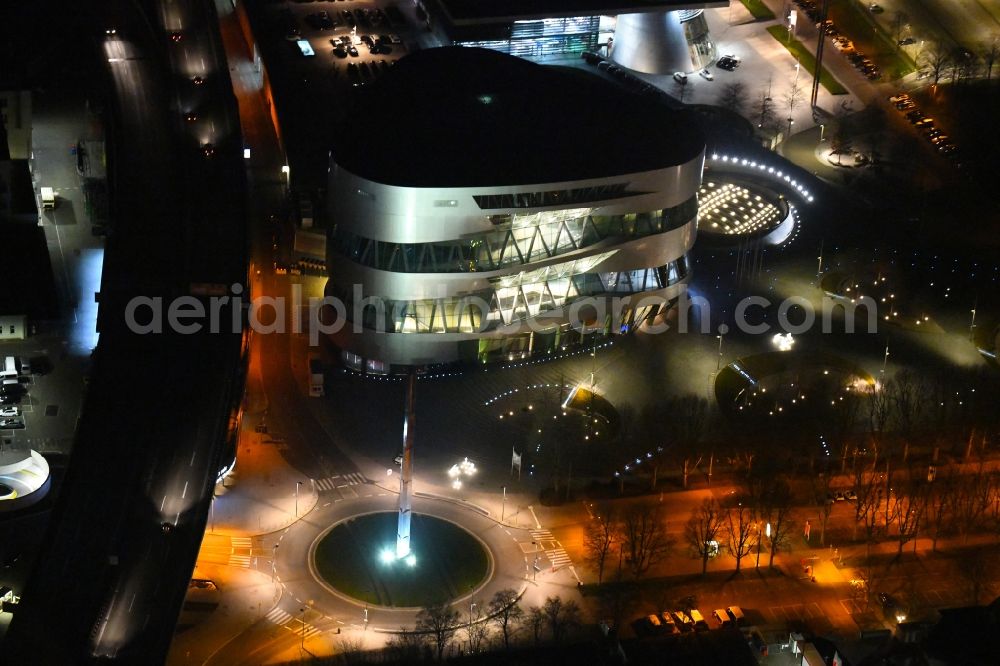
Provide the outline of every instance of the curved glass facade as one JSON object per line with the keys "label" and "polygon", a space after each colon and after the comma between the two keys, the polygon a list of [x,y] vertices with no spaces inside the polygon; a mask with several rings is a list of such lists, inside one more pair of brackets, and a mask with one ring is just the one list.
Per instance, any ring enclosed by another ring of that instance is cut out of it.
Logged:
{"label": "curved glass facade", "polygon": [[[584,297],[629,295],[669,287],[682,281],[689,273],[686,256],[662,266],[606,273],[572,272],[596,265],[611,253],[495,280],[493,288],[466,297],[397,301],[367,297],[360,310],[363,328],[390,333],[480,333],[523,320],[569,304]],[[352,294],[343,290],[338,296],[344,301],[347,312],[356,314]]]}
{"label": "curved glass facade", "polygon": [[674,230],[692,221],[698,212],[697,196],[676,206],[656,211],[609,216],[593,215],[590,208],[493,215],[488,218],[495,230],[469,236],[460,240],[430,243],[397,243],[374,240],[343,230],[334,231],[330,241],[336,252],[366,267],[393,272],[416,273],[454,273],[487,271],[534,262],[584,248],[609,238],[630,240]]}

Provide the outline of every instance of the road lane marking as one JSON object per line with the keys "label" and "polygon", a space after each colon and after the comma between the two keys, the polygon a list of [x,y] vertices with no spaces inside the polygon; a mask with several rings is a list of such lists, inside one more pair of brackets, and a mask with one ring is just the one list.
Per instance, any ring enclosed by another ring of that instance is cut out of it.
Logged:
{"label": "road lane marking", "polygon": [[541,525],[537,518],[537,517],[533,509],[533,506],[529,505],[529,510],[536,524],[536,529],[541,529]]}
{"label": "road lane marking", "polygon": [[186,494],[188,487],[188,482],[186,481],[183,488],[182,495],[182,499],[186,498]]}
{"label": "road lane marking", "polygon": [[190,461],[189,466],[193,466],[195,459],[197,451],[196,450],[192,452],[191,460]]}
{"label": "road lane marking", "polygon": [[166,495],[164,495],[160,506],[160,512],[162,513],[163,510],[165,505],[166,497],[167,499]]}

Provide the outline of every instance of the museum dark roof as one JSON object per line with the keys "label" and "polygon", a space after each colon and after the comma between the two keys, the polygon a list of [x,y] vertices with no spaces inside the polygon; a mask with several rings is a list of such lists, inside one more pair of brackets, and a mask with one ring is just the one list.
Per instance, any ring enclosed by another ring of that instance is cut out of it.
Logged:
{"label": "museum dark roof", "polygon": [[679,165],[697,157],[704,148],[704,138],[696,121],[689,114],[672,110],[650,97],[631,92],[613,81],[580,69],[544,66],[494,51],[467,47],[443,47],[421,51],[405,57],[374,83],[360,88],[348,118],[336,133],[332,153],[335,162],[350,172],[374,182],[409,187],[462,187],[523,185],[609,177]]}
{"label": "museum dark roof", "polygon": [[[491,0],[487,2],[480,0],[438,0],[438,4],[442,7],[451,20],[457,22],[495,20],[513,20],[531,18],[570,16],[616,15],[630,12],[663,11],[676,8],[687,8],[697,4],[688,0]],[[725,6],[725,3],[715,0],[704,0],[704,6]]]}

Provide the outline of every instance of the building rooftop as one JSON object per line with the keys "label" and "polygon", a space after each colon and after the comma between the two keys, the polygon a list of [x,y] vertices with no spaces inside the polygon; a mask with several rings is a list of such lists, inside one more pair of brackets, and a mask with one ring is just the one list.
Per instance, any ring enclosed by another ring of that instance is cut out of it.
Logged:
{"label": "building rooftop", "polygon": [[444,47],[421,51],[401,59],[395,67],[373,83],[358,90],[351,113],[334,136],[333,161],[354,174],[384,184],[415,187],[460,187],[521,185],[601,178],[668,167],[692,160],[704,149],[704,138],[696,120],[687,113],[672,110],[653,99],[628,91],[610,79],[572,68],[544,66],[490,50],[464,47]]}
{"label": "building rooftop", "polygon": [[455,23],[569,16],[610,15],[639,12],[662,11],[710,6],[725,6],[725,1],[719,0],[573,0],[567,2],[563,0],[437,0],[449,18]]}

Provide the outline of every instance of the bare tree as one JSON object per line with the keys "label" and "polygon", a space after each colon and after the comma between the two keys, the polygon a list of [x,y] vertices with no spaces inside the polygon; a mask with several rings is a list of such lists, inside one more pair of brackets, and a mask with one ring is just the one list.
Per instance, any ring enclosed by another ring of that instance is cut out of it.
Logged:
{"label": "bare tree", "polygon": [[709,418],[709,404],[705,398],[691,394],[670,399],[664,406],[664,414],[669,415],[666,425],[667,450],[680,460],[683,486],[687,489],[689,475],[697,468],[702,459],[701,449],[697,446],[705,431]]}
{"label": "bare tree", "polygon": [[542,628],[545,626],[547,618],[542,607],[536,606],[530,606],[527,616],[526,622],[532,632],[534,643],[537,647],[540,641]]}
{"label": "bare tree", "polygon": [[603,581],[603,576],[608,556],[614,544],[621,537],[612,507],[608,505],[603,505],[598,508],[598,513],[588,523],[585,528],[584,539],[584,545],[587,562],[597,570],[599,586]]}
{"label": "bare tree", "polygon": [[954,494],[952,507],[954,512],[954,519],[963,537],[963,543],[967,543],[969,535],[973,532],[983,527],[985,518],[992,499],[991,477],[980,464],[975,472],[964,476],[961,483],[957,486]]}
{"label": "bare tree", "polygon": [[932,552],[936,552],[938,540],[953,522],[953,502],[957,489],[956,479],[951,466],[939,470],[933,483],[934,488],[927,496],[925,502],[925,523],[929,531],[932,542]]}
{"label": "bare tree", "polygon": [[825,532],[833,506],[833,500],[830,496],[830,477],[824,474],[821,474],[813,478],[813,483],[812,490],[814,503],[818,511],[820,522],[820,546],[825,545]]}
{"label": "bare tree", "polygon": [[911,470],[906,479],[890,496],[891,508],[898,531],[898,543],[897,558],[901,556],[904,546],[910,541],[916,538],[919,526],[927,503],[926,496],[929,491],[927,483],[919,477],[915,470]]}
{"label": "bare tree", "polygon": [[869,428],[875,450],[875,459],[873,463],[873,468],[876,464],[884,432],[890,416],[891,404],[888,393],[885,387],[877,384],[872,384],[868,386],[866,394],[869,419]]}
{"label": "bare tree", "polygon": [[940,43],[935,43],[929,48],[927,48],[920,53],[917,59],[919,65],[928,70],[933,80],[933,85],[937,86],[946,71],[951,64],[952,58],[945,48]]}
{"label": "bare tree", "polygon": [[481,599],[470,603],[469,621],[465,628],[465,632],[469,645],[470,652],[474,654],[480,652],[483,645],[487,640],[489,633],[489,619],[486,612],[487,608]]}
{"label": "bare tree", "polygon": [[741,81],[732,81],[724,84],[720,90],[716,100],[717,105],[723,108],[738,114],[742,114],[748,103],[748,96],[745,84]]}
{"label": "bare tree", "polygon": [[776,552],[785,545],[795,524],[790,517],[793,501],[790,487],[785,479],[778,477],[773,477],[764,494],[760,513],[763,520],[771,525],[771,530],[768,567],[773,569],[773,562]]}
{"label": "bare tree", "polygon": [[647,505],[634,505],[625,512],[623,521],[622,542],[626,565],[635,579],[641,578],[653,566],[660,562],[668,555],[672,545],[663,520],[659,513],[654,507]]}
{"label": "bare tree", "polygon": [[784,95],[783,98],[784,105],[788,112],[789,130],[789,135],[791,132],[791,127],[795,110],[800,106],[804,99],[804,93],[802,89],[798,84],[796,80],[791,85]]}
{"label": "bare tree", "polygon": [[718,549],[717,539],[722,529],[722,509],[714,498],[706,498],[699,506],[694,509],[685,527],[684,535],[690,550],[702,559],[702,576],[706,574],[708,561],[713,552]]}
{"label": "bare tree", "polygon": [[983,592],[989,587],[989,582],[995,578],[997,566],[996,554],[990,549],[975,548],[957,558],[958,573],[966,585],[971,605],[978,605]]}
{"label": "bare tree", "polygon": [[441,660],[445,649],[453,638],[460,625],[460,615],[458,611],[445,604],[433,604],[422,608],[417,614],[415,625],[417,631],[429,634],[436,648],[437,660]]}
{"label": "bare tree", "polygon": [[987,79],[991,81],[992,70],[998,59],[1000,59],[1000,36],[995,35],[991,42],[985,43],[982,47],[980,53],[981,58],[986,71]]}
{"label": "bare tree", "polygon": [[556,597],[547,597],[542,609],[543,613],[552,635],[553,641],[557,643],[561,642],[567,633],[580,626],[581,622],[581,611],[574,600],[564,601],[557,595]]}
{"label": "bare tree", "polygon": [[922,391],[919,376],[909,369],[903,369],[886,384],[886,391],[892,407],[892,413],[897,431],[903,443],[903,450],[902,459],[904,463],[908,460],[910,442],[914,434],[920,415]]}
{"label": "bare tree", "polygon": [[757,125],[758,129],[765,131],[770,131],[774,124],[776,118],[775,114],[773,101],[770,95],[769,89],[762,89],[759,94],[755,99],[753,108],[754,112],[754,116],[758,121]]}
{"label": "bare tree", "polygon": [[524,612],[519,603],[518,592],[510,587],[496,592],[489,603],[488,610],[491,620],[497,627],[503,638],[505,649],[509,649],[511,636],[516,632],[518,626],[524,619]]}
{"label": "bare tree", "polygon": [[752,538],[754,524],[752,508],[741,502],[735,507],[729,508],[726,512],[724,525],[728,548],[736,560],[736,572],[740,571],[742,558],[749,554],[754,544]]}
{"label": "bare tree", "polygon": [[418,660],[422,652],[426,645],[426,639],[424,635],[413,631],[409,631],[404,627],[400,627],[400,631],[393,634],[388,638],[386,645],[386,650],[391,659],[404,663]]}

